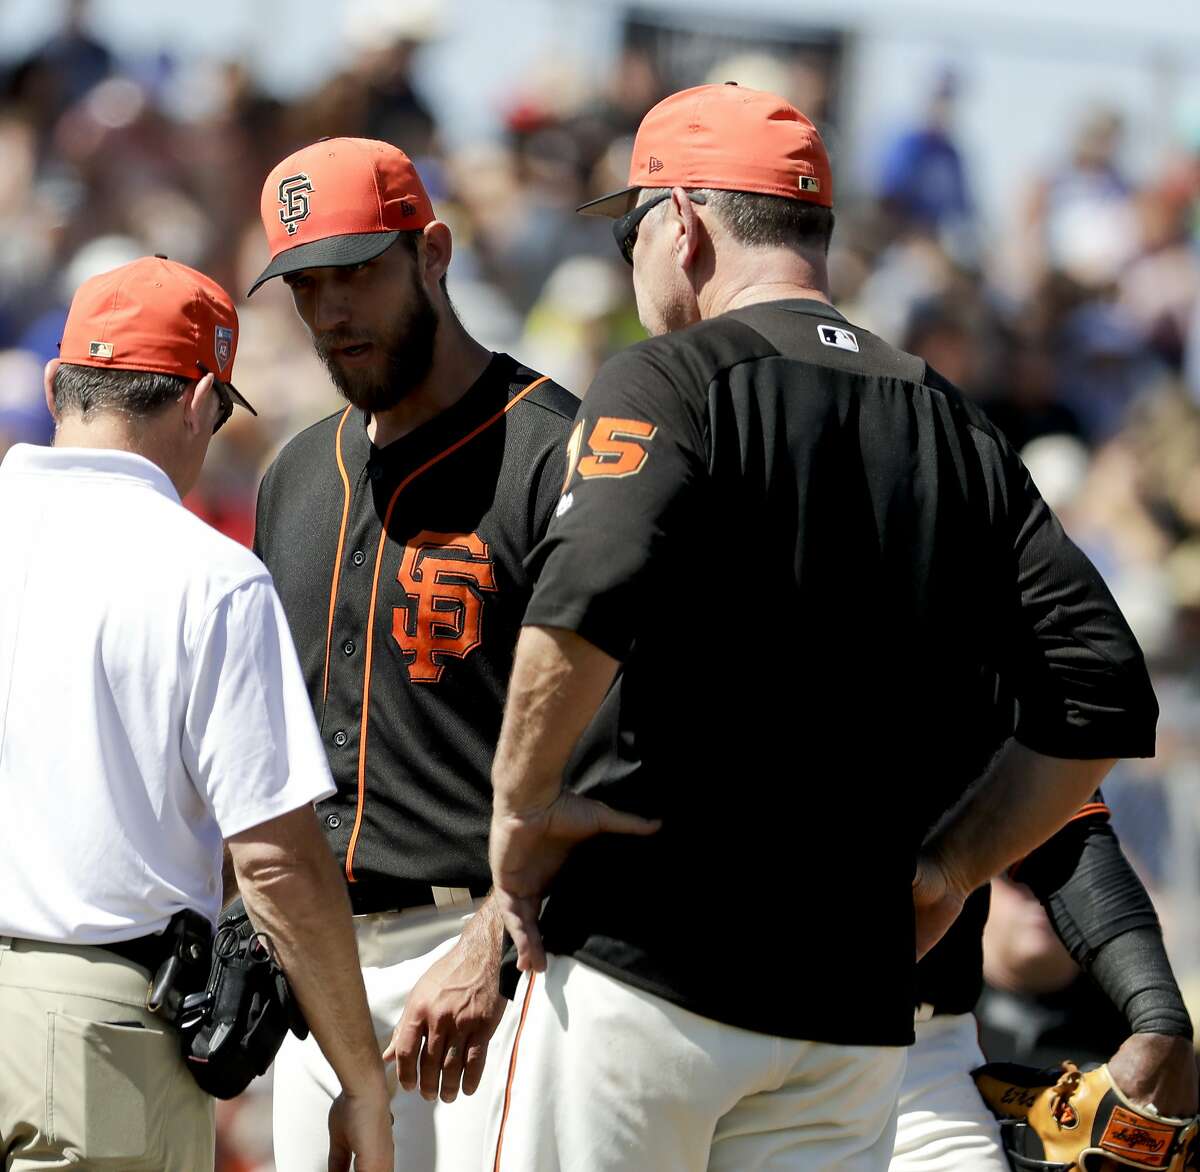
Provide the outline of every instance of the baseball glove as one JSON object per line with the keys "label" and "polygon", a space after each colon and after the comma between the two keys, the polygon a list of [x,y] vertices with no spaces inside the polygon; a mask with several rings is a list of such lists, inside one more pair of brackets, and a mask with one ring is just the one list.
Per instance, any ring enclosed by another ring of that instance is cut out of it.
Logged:
{"label": "baseball glove", "polygon": [[1114,1083],[1105,1065],[1085,1072],[1068,1060],[1057,1070],[1042,1070],[1011,1063],[990,1063],[972,1072],[981,1096],[1000,1121],[1005,1149],[1012,1167],[1020,1172],[1095,1172],[1106,1160],[1128,1167],[1156,1172],[1183,1172],[1191,1166],[1190,1155],[1197,1133],[1197,1118],[1170,1118],[1131,1103]]}

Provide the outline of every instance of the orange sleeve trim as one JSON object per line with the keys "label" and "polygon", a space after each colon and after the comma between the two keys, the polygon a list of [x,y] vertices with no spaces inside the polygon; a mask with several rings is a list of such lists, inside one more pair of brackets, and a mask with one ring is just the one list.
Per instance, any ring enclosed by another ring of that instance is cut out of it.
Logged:
{"label": "orange sleeve trim", "polygon": [[537,974],[531,972],[513,1044],[507,1077],[502,1112],[493,1165],[493,1172],[499,1172],[500,1168],[503,1139],[511,1104],[520,1039],[527,1018]]}
{"label": "orange sleeve trim", "polygon": [[534,389],[549,379],[543,375],[526,386],[499,411],[460,439],[431,458],[407,475],[395,489],[386,508],[376,554],[367,620],[363,693],[360,722],[358,769],[357,781],[358,787],[356,816],[346,856],[345,873],[348,883],[356,882],[353,870],[353,860],[361,828],[365,799],[365,770],[367,754],[368,721],[373,653],[373,637],[380,570],[388,535],[388,529],[395,505],[400,494],[424,473],[471,441],[499,421]]}
{"label": "orange sleeve trim", "polygon": [[[1111,811],[1105,802],[1088,802],[1077,811],[1068,821],[1065,825],[1088,817],[1102,815],[1107,818],[1111,817]],[[1013,863],[1008,869],[1006,874],[1009,879],[1019,881],[1017,873],[1019,868],[1024,864],[1028,856],[1025,856]]]}
{"label": "orange sleeve trim", "polygon": [[351,500],[351,489],[342,454],[342,432],[353,407],[347,406],[338,424],[335,441],[335,453],[338,470],[343,484],[344,502],[330,591],[325,662],[323,680],[323,702],[327,697],[332,635],[336,601],[340,579],[340,573]]}

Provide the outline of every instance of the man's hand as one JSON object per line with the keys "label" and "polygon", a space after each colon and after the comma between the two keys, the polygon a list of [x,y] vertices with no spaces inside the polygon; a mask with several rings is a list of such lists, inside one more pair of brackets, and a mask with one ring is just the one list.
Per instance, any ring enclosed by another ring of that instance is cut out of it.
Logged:
{"label": "man's hand", "polygon": [[387,1063],[394,1059],[400,1086],[408,1092],[418,1088],[424,1100],[433,1101],[440,1095],[443,1102],[453,1102],[461,1087],[463,1094],[472,1095],[481,1081],[489,1043],[508,1003],[499,991],[499,971],[502,952],[502,924],[494,900],[489,899],[469,922],[456,946],[434,963],[415,985],[382,1059]]}
{"label": "man's hand", "polygon": [[918,859],[912,885],[915,920],[916,958],[919,962],[943,936],[960,914],[969,892],[962,889],[936,857],[923,854]]}
{"label": "man's hand", "polygon": [[545,971],[546,961],[538,924],[541,900],[550,881],[560,869],[573,846],[600,833],[647,835],[657,832],[662,823],[612,809],[603,803],[568,792],[561,793],[546,807],[520,812],[504,810],[498,801],[494,807],[489,844],[489,853],[495,897],[505,926],[517,949],[517,966],[520,971]]}
{"label": "man's hand", "polygon": [[1200,1094],[1198,1090],[1196,1056],[1191,1040],[1182,1037],[1145,1033],[1130,1036],[1108,1063],[1109,1073],[1113,1081],[1132,1103],[1143,1108],[1151,1103],[1158,1114],[1174,1118],[1190,1118],[1200,1110]]}
{"label": "man's hand", "polygon": [[341,1094],[333,1101],[328,1118],[329,1142],[328,1172],[350,1172],[352,1159],[354,1172],[393,1172],[395,1161],[392,1127],[393,1120],[382,1078],[379,1092],[366,1097]]}

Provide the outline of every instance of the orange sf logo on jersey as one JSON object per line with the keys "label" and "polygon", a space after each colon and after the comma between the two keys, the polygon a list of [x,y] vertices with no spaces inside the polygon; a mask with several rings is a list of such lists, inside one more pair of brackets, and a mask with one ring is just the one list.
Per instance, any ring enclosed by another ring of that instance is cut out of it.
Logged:
{"label": "orange sf logo on jersey", "polygon": [[392,636],[405,654],[412,683],[435,683],[440,680],[448,657],[463,659],[481,643],[482,597],[476,592],[497,590],[488,545],[476,534],[451,534],[422,531],[409,540],[396,578],[410,598],[407,605],[393,608]]}

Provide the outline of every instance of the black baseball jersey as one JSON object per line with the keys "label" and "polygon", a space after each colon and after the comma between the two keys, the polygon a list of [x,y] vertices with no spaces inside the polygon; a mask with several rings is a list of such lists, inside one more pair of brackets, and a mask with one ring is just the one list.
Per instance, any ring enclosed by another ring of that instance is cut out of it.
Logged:
{"label": "black baseball jersey", "polygon": [[548,533],[528,564],[538,579],[526,623],[572,630],[622,662],[622,670],[568,764],[569,783],[616,806],[663,820],[651,838],[601,836],[575,851],[552,887],[542,920],[547,946],[712,1019],[766,1033],[846,1044],[908,1044],[916,993],[910,881],[916,852],[927,829],[998,742],[977,743],[1002,679],[1020,704],[1015,735],[1033,750],[1061,757],[1137,756],[1153,752],[1156,704],[1140,651],[1098,573],[1065,535],[1004,438],[934,370],[854,326],[822,302],[794,300],[750,307],[641,343],[606,363],[587,395],[571,440],[571,474]]}
{"label": "black baseball jersey", "polygon": [[259,491],[255,549],[271,571],[288,618],[339,792],[317,808],[332,847],[343,863],[356,912],[429,903],[431,885],[468,888],[482,895],[490,885],[486,851],[491,802],[490,772],[516,640],[532,586],[523,563],[544,532],[565,476],[564,443],[579,401],[569,392],[504,355],[495,355],[483,374],[455,405],[383,449],[370,443],[364,413],[349,407],[294,437],[272,464]]}

